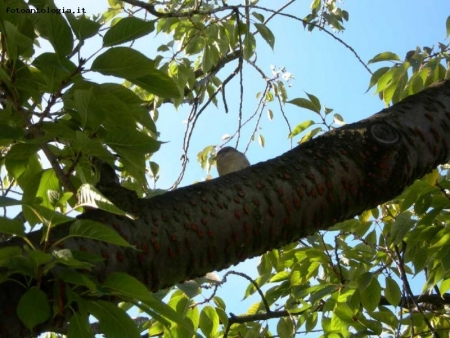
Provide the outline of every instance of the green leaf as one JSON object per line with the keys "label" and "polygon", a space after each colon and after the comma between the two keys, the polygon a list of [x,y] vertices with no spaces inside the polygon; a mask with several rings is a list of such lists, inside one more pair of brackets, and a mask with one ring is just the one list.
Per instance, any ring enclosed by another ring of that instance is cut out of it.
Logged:
{"label": "green leaf", "polygon": [[384,52],[378,54],[370,60],[368,62],[369,64],[384,61],[400,61],[400,58],[395,53],[389,52]]}
{"label": "green leaf", "polygon": [[320,112],[321,109],[321,105],[319,99],[315,96],[306,92],[306,93],[308,97],[315,107],[317,112]]}
{"label": "green leaf", "polygon": [[17,308],[17,313],[20,319],[24,324],[28,328],[31,330],[37,325],[46,321],[50,316],[51,310],[46,294],[41,290],[36,287],[32,287],[26,291],[19,301]]}
{"label": "green leaf", "polygon": [[155,69],[154,62],[141,53],[131,48],[123,47],[116,47],[108,50],[104,53],[98,56],[94,61],[91,69],[106,75],[110,75],[126,79],[151,93],[162,97],[171,98],[179,97],[181,93],[173,79],[163,72],[159,70]]}
{"label": "green leaf", "polygon": [[243,42],[244,47],[243,54],[245,59],[248,60],[252,57],[255,51],[256,45],[256,41],[254,35],[250,33],[246,33]]}
{"label": "green leaf", "polygon": [[263,15],[259,13],[255,12],[252,12],[252,14],[258,21],[263,22],[265,21],[265,19]]}
{"label": "green leaf", "polygon": [[411,213],[407,211],[402,213],[401,213],[396,217],[395,221],[392,225],[391,232],[391,240],[393,240],[393,243],[397,244],[401,242],[404,238],[408,232],[410,232],[413,227],[415,226],[416,222],[412,217]]}
{"label": "green leaf", "polygon": [[125,17],[109,29],[106,33],[103,39],[103,46],[110,46],[120,44],[137,39],[150,33],[154,30],[154,21],[148,21],[144,20],[134,17]]}
{"label": "green leaf", "polygon": [[142,77],[132,79],[129,81],[149,92],[158,96],[168,98],[178,98],[181,94],[180,90],[173,79],[166,74],[160,70],[154,69],[151,75],[147,75]]}
{"label": "green leaf", "polygon": [[[39,32],[40,36],[48,40],[52,45],[56,53],[61,57],[65,57],[72,51],[73,47],[73,42],[74,40],[71,31],[67,22],[62,15],[58,15],[54,13],[36,13],[31,16],[35,24],[35,29]],[[56,9],[53,4],[50,9]]]}
{"label": "green leaf", "polygon": [[17,220],[10,219],[5,217],[0,217],[0,232],[5,233],[11,235],[16,235],[22,237],[24,236],[25,232],[25,228],[23,223]]}
{"label": "green leaf", "polygon": [[19,143],[14,145],[6,155],[5,160],[5,164],[7,172],[17,179],[27,169],[31,159],[35,158],[35,155],[39,149],[39,146],[35,144],[29,144]]}
{"label": "green leaf", "polygon": [[318,107],[311,101],[304,98],[297,98],[286,102],[312,111],[319,114],[320,112],[320,107],[318,110]]}
{"label": "green leaf", "polygon": [[89,38],[97,34],[101,26],[98,22],[93,21],[84,16],[81,16],[77,18],[71,13],[65,13],[69,23],[70,24],[75,35],[79,40],[84,40]]}
{"label": "green leaf", "polygon": [[370,81],[369,86],[366,92],[368,91],[379,81],[380,77],[384,75],[390,68],[391,67],[382,67],[374,72],[371,77]]}
{"label": "green leaf", "polygon": [[67,82],[76,71],[77,67],[71,61],[66,58],[54,53],[44,53],[35,58],[32,64],[40,71],[35,75],[41,79],[43,79],[39,82],[35,81],[44,92],[55,92],[60,91],[63,83]]}
{"label": "green leaf", "polygon": [[254,24],[258,31],[264,39],[269,45],[272,49],[274,49],[275,37],[270,29],[264,24],[258,23],[256,23]]}
{"label": "green leaf", "polygon": [[160,148],[160,143],[151,137],[142,132],[134,131],[125,133],[120,130],[110,131],[106,136],[105,143],[126,159],[138,166],[140,165],[140,158],[148,154],[156,152]]}
{"label": "green leaf", "polygon": [[82,237],[102,241],[121,246],[129,247],[132,246],[116,232],[112,228],[108,227],[101,223],[89,220],[84,220],[78,219],[71,225],[70,230],[70,236],[77,237]]}
{"label": "green leaf", "polygon": [[116,305],[105,301],[100,300],[98,301],[87,301],[85,302],[88,312],[98,319],[102,332],[107,338],[139,338],[140,334],[135,323],[133,321],[127,314],[127,313]]}
{"label": "green leaf", "polygon": [[361,298],[361,302],[363,306],[367,311],[371,312],[375,310],[379,304],[381,297],[381,287],[377,279],[369,272],[362,274],[358,279],[358,287],[360,292]]}
{"label": "green leaf", "polygon": [[6,38],[6,42],[9,59],[13,60],[17,59],[18,55],[31,55],[33,52],[33,41],[28,37],[20,32],[17,27],[8,21],[4,21],[4,31]]}
{"label": "green leaf", "polygon": [[397,306],[400,304],[401,296],[401,291],[397,283],[390,277],[386,277],[386,285],[384,293],[387,300],[391,305]]}
{"label": "green leaf", "polygon": [[58,212],[40,205],[32,204],[24,204],[24,214],[27,209],[28,213],[30,211],[36,216],[40,223],[44,224],[46,226],[53,227],[57,225],[73,221],[73,218],[70,217]]}
{"label": "green leaf", "polygon": [[21,205],[22,203],[21,201],[10,198],[4,196],[0,196],[0,207],[4,207],[17,205]]}
{"label": "green leaf", "polygon": [[132,216],[128,214],[124,211],[117,207],[105,197],[101,193],[101,192],[92,185],[86,183],[81,186],[78,190],[77,194],[77,198],[79,202],[78,206],[85,206],[93,208],[97,208],[112,213],[123,216],[127,216],[133,218]]}
{"label": "green leaf", "polygon": [[320,8],[321,4],[321,0],[314,0],[311,4],[311,10],[314,12],[318,12]]}
{"label": "green leaf", "polygon": [[93,337],[93,333],[91,330],[89,322],[89,316],[86,314],[77,312],[69,319],[69,323],[67,335],[68,338],[72,337],[83,338],[89,338]]}
{"label": "green leaf", "polygon": [[138,78],[146,75],[150,75],[155,71],[154,61],[148,58],[143,54],[131,48],[125,47],[118,47],[109,49],[105,52],[97,57],[94,61],[91,69],[106,75],[110,75],[124,78],[129,80]]}
{"label": "green leaf", "polygon": [[313,125],[316,123],[312,120],[307,120],[295,126],[291,133],[290,133],[288,137],[291,138],[299,134],[308,128],[312,125]]}
{"label": "green leaf", "polygon": [[202,310],[200,316],[200,321],[199,325],[202,332],[208,337],[212,337],[216,336],[218,331],[219,325],[219,317],[217,313],[213,307],[209,306],[205,306]]}
{"label": "green leaf", "polygon": [[449,16],[446,21],[446,30],[447,32],[446,37],[447,39],[450,35],[450,16]]}

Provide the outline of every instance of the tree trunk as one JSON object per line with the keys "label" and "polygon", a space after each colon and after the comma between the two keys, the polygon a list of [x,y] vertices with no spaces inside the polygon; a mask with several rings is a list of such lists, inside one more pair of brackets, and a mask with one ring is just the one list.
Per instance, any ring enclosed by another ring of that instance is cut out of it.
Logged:
{"label": "tree trunk", "polygon": [[[149,199],[138,199],[118,185],[110,196],[126,201],[127,211],[136,216],[135,220],[94,209],[81,215],[81,219],[99,221],[114,228],[138,250],[80,238],[71,238],[64,241],[60,247],[76,251],[85,251],[105,258],[91,272],[93,277],[102,280],[111,272],[126,272],[143,282],[154,291],[214,270],[219,270],[279,247],[354,216],[400,194],[403,189],[438,165],[446,162],[450,156],[450,81],[438,83],[418,94],[409,97],[401,102],[362,121],[342,127],[310,141],[276,158],[219,178],[186,187]],[[15,312],[18,300],[25,290],[13,282],[0,284],[0,336],[16,336],[18,332],[26,333]],[[40,288],[53,300],[52,282],[63,269],[55,268],[51,277],[40,282]],[[49,240],[54,243],[68,234],[71,224],[63,224],[53,229]],[[28,235],[34,246],[40,247],[41,231]],[[21,240],[16,239],[2,244],[0,248],[27,245]],[[60,321],[46,324],[39,330],[49,330],[66,321],[62,313]]]}

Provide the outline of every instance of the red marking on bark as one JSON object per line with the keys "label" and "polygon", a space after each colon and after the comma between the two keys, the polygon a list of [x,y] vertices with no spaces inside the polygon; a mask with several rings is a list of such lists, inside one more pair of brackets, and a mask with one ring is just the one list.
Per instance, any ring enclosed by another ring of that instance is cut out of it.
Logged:
{"label": "red marking on bark", "polygon": [[375,152],[377,152],[379,150],[377,146],[373,145],[375,146],[372,146],[372,150]]}
{"label": "red marking on bark", "polygon": [[236,202],[234,203],[238,203],[238,204],[242,201],[236,196],[232,199]]}
{"label": "red marking on bark", "polygon": [[210,238],[214,238],[214,234],[213,230],[209,230],[208,233],[208,237]]}
{"label": "red marking on bark", "polygon": [[350,185],[350,192],[353,194],[355,194],[356,190],[354,186],[352,185]]}
{"label": "red marking on bark", "polygon": [[197,231],[198,230],[198,226],[194,223],[193,222],[191,226],[192,230]]}
{"label": "red marking on bark", "polygon": [[88,251],[86,247],[82,246],[80,246],[80,251],[85,252],[87,252]]}
{"label": "red marking on bark", "polygon": [[172,258],[176,257],[175,256],[175,253],[173,249],[170,247],[168,249],[169,256]]}
{"label": "red marking on bark", "polygon": [[158,234],[158,232],[156,228],[152,228],[151,231],[151,232],[153,236],[157,236]]}
{"label": "red marking on bark", "polygon": [[254,234],[257,236],[259,236],[260,232],[259,234],[259,230],[258,227],[254,227],[253,230]]}
{"label": "red marking on bark", "polygon": [[303,191],[300,187],[296,187],[296,191],[299,196],[299,197],[303,197]]}
{"label": "red marking on bark", "polygon": [[284,222],[285,225],[289,225],[290,223],[290,219],[287,217],[285,217]]}
{"label": "red marking on bark", "polygon": [[204,206],[203,205],[201,209],[204,214],[207,214],[208,212],[208,208]]}
{"label": "red marking on bark", "polygon": [[243,209],[245,214],[249,215],[250,213],[250,209],[248,205],[244,205]]}
{"label": "red marking on bark", "polygon": [[387,164],[382,162],[378,164],[378,167],[381,169],[386,169],[387,168]]}
{"label": "red marking on bark", "polygon": [[421,130],[417,129],[417,131],[416,129],[417,133],[423,143],[425,140],[425,138]]}
{"label": "red marking on bark", "polygon": [[258,205],[259,207],[260,203],[259,199],[255,198],[254,197],[253,202],[257,207]]}
{"label": "red marking on bark", "polygon": [[318,152],[316,154],[317,157],[322,158],[323,158],[323,154]]}
{"label": "red marking on bark", "polygon": [[101,253],[103,259],[108,260],[109,258],[109,256],[107,252],[108,251],[102,250]]}
{"label": "red marking on bark", "polygon": [[161,215],[161,220],[162,218],[163,222],[167,222],[168,220],[167,216],[165,215]]}
{"label": "red marking on bark", "polygon": [[359,152],[359,154],[362,159],[366,159],[366,154],[365,156],[364,152],[360,151],[362,152]]}
{"label": "red marking on bark", "polygon": [[430,113],[426,113],[424,114],[427,119],[432,122],[433,122],[433,117]]}
{"label": "red marking on bark", "polygon": [[238,184],[235,184],[235,188],[238,190],[242,190],[242,186]]}
{"label": "red marking on bark", "polygon": [[203,202],[207,202],[207,198],[203,196],[202,195],[201,199]]}
{"label": "red marking on bark", "polygon": [[327,199],[330,203],[334,203],[334,201],[335,201],[333,196],[330,194],[327,195]]}
{"label": "red marking on bark", "polygon": [[251,232],[250,225],[248,223],[244,223],[243,228],[244,226],[244,231],[246,234],[250,234]]}
{"label": "red marking on bark", "polygon": [[275,214],[275,213],[274,209],[272,208],[274,207],[270,207],[269,209],[269,213],[273,218]]}
{"label": "red marking on bark", "polygon": [[239,220],[241,219],[241,214],[240,210],[236,209],[234,212],[236,218]]}
{"label": "red marking on bark", "polygon": [[313,174],[310,172],[308,172],[306,176],[310,179],[310,180],[315,181],[315,177],[314,174]]}
{"label": "red marking on bark", "polygon": [[144,253],[148,253],[148,247],[147,243],[143,243],[142,245],[142,249]]}
{"label": "red marking on bark", "polygon": [[184,210],[184,214],[187,216],[189,216],[189,211],[188,210]]}
{"label": "red marking on bark", "polygon": [[153,245],[154,250],[157,252],[160,250],[160,244],[156,242],[154,242]]}
{"label": "red marking on bark", "polygon": [[172,234],[170,238],[171,238],[172,241],[176,241],[177,239],[177,238],[176,234]]}
{"label": "red marking on bark", "polygon": [[127,242],[128,240],[128,236],[122,233],[120,234]]}
{"label": "red marking on bark", "polygon": [[298,198],[294,197],[293,200],[294,206],[298,208],[299,207],[301,206],[301,202]]}
{"label": "red marking on bark", "polygon": [[197,233],[200,238],[202,238],[204,234],[203,230],[202,229],[198,229]]}
{"label": "red marking on bark", "polygon": [[278,196],[282,196],[280,197],[284,196],[284,191],[280,188],[278,188],[276,189],[278,194],[280,195]]}
{"label": "red marking on bark", "polygon": [[437,130],[432,126],[431,125],[430,130],[433,135],[435,139],[435,141],[439,142],[440,140],[440,136]]}
{"label": "red marking on bark", "polygon": [[184,222],[184,227],[186,230],[190,229],[190,224],[188,222]]}
{"label": "red marking on bark", "polygon": [[311,189],[309,193],[309,195],[315,198],[317,197],[317,193],[315,189]]}
{"label": "red marking on bark", "polygon": [[223,203],[219,202],[218,201],[217,206],[221,209],[223,209],[224,208]]}
{"label": "red marking on bark", "polygon": [[142,265],[143,265],[145,257],[143,253],[139,253],[138,256],[138,260],[141,266]]}
{"label": "red marking on bark", "polygon": [[185,238],[185,245],[188,250],[190,250],[190,242],[188,238]]}
{"label": "red marking on bark", "polygon": [[326,160],[328,165],[331,167],[333,167],[333,161],[330,159],[328,159]]}
{"label": "red marking on bark", "polygon": [[341,149],[341,154],[346,155],[349,153],[344,149]]}
{"label": "red marking on bark", "polygon": [[331,182],[332,181],[326,181],[325,184],[328,189],[331,190],[333,186]]}
{"label": "red marking on bark", "polygon": [[256,186],[258,189],[262,189],[264,186],[261,182],[257,182],[259,183],[256,183]]}
{"label": "red marking on bark", "polygon": [[284,177],[285,179],[290,180],[291,179],[291,175],[287,173],[284,173]]}
{"label": "red marking on bark", "polygon": [[121,264],[124,260],[124,255],[122,251],[121,250],[117,252],[116,257],[117,261],[121,262]]}
{"label": "red marking on bark", "polygon": [[197,203],[195,202],[197,201],[191,200],[189,202],[192,206],[196,206]]}
{"label": "red marking on bark", "polygon": [[207,219],[206,218],[202,218],[201,220],[202,224],[206,226],[208,223]]}
{"label": "red marking on bark", "polygon": [[210,215],[212,216],[216,216],[216,212],[215,211],[211,209],[210,211]]}
{"label": "red marking on bark", "polygon": [[238,195],[241,197],[244,197],[245,195],[246,194],[242,191],[238,191]]}
{"label": "red marking on bark", "polygon": [[325,188],[324,186],[319,184],[319,185],[316,186],[317,191],[319,194],[319,195],[323,196],[324,192],[325,192]]}
{"label": "red marking on bark", "polygon": [[113,222],[112,224],[113,228],[117,231],[119,231],[120,227],[118,223]]}
{"label": "red marking on bark", "polygon": [[433,148],[433,155],[436,156],[439,154],[439,150],[435,145]]}

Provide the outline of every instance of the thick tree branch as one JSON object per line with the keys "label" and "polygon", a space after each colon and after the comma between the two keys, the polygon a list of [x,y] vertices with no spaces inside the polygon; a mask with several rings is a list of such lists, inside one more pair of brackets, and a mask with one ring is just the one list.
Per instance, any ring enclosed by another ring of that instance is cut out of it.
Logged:
{"label": "thick tree branch", "polygon": [[[48,246],[51,250],[68,249],[74,252],[85,252],[103,257],[103,261],[96,264],[89,275],[102,282],[111,272],[126,272],[143,282],[152,290],[158,290],[184,280],[200,276],[210,271],[222,269],[291,242],[354,216],[396,196],[415,180],[450,158],[450,81],[437,84],[365,120],[334,130],[308,142],[276,158],[216,179],[186,187],[149,199],[138,199],[118,189],[116,199],[129,199],[124,205],[137,219],[133,220],[97,210],[87,211],[79,218],[99,221],[114,228],[137,249],[120,247],[83,238],[68,238],[58,247],[50,246],[68,235],[71,224],[60,225],[51,230]],[[25,290],[10,271],[2,271],[11,281],[0,284],[0,336],[14,336],[18,332],[27,334],[16,314],[17,303]],[[53,283],[65,268],[56,267],[39,280],[40,288],[47,293],[50,300],[54,299]],[[0,245],[0,249],[13,248],[27,254],[23,247],[26,243],[17,237]],[[67,321],[68,315],[62,311],[58,316],[41,328],[57,327]],[[41,230],[28,234],[28,239],[37,247],[43,248]]]}

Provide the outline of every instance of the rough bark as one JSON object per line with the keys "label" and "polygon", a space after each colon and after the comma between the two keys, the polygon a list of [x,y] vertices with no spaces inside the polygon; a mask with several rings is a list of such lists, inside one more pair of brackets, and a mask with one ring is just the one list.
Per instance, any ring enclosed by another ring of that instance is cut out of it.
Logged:
{"label": "rough bark", "polygon": [[[411,97],[362,121],[342,127],[310,141],[276,158],[214,180],[193,185],[149,199],[136,199],[134,195],[119,187],[110,194],[119,203],[138,218],[133,220],[97,210],[87,211],[80,218],[100,221],[112,227],[139,250],[128,249],[81,238],[71,238],[63,243],[64,248],[96,254],[105,258],[92,272],[93,277],[102,280],[112,271],[127,272],[143,282],[154,291],[214,270],[219,270],[296,240],[356,215],[396,196],[415,180],[450,158],[450,81],[439,83]],[[0,336],[13,337],[19,332],[28,335],[14,312],[18,301],[25,290],[13,282],[0,284]],[[42,281],[40,287],[53,299],[53,281],[61,270],[56,268],[48,281]],[[50,240],[54,242],[67,234],[71,223],[55,227]],[[49,330],[63,324],[67,318],[62,314],[62,318],[42,326],[38,330]],[[39,247],[40,231],[29,235],[30,240]],[[16,239],[1,246],[24,246],[23,242]]]}

